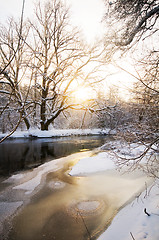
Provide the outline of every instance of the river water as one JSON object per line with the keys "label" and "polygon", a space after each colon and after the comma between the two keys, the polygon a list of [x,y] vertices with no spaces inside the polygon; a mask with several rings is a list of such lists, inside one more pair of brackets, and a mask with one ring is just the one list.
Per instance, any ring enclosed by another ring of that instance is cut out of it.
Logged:
{"label": "river water", "polygon": [[[14,175],[7,180],[1,183],[0,191],[0,210],[1,214],[0,221],[2,224],[0,231],[1,240],[44,240],[80,240],[95,239],[107,228],[118,211],[123,206],[143,190],[145,183],[148,179],[142,174],[138,172],[131,174],[122,175],[115,170],[111,170],[96,174],[93,174],[86,177],[73,177],[68,174],[71,169],[80,159],[93,156],[97,152],[89,150],[103,144],[106,141],[110,141],[109,138],[90,137],[82,139],[83,138],[68,139],[68,143],[65,139],[60,139],[62,146],[66,146],[66,152],[58,147],[56,151],[53,146],[58,145],[58,141],[52,141],[48,140],[47,151],[45,150],[45,156],[36,161],[26,159],[23,168],[18,167],[22,165],[17,164],[18,168],[10,167],[8,174],[21,169],[19,173]],[[40,143],[34,141],[31,145],[33,144],[32,149],[36,149],[37,145],[46,146],[46,141],[39,141]],[[70,155],[70,144],[71,140],[73,143],[72,151],[74,153]],[[34,151],[30,150],[27,156],[32,155]],[[19,153],[24,152],[24,148],[17,152]],[[6,168],[4,167],[4,173],[7,174]],[[29,170],[32,165],[36,167]],[[47,162],[42,165],[42,161]],[[43,151],[37,154],[41,155]],[[18,144],[17,140],[15,144]]]}
{"label": "river water", "polygon": [[55,159],[66,156],[73,153],[86,150],[90,150],[94,148],[99,147],[107,141],[111,140],[111,138],[107,136],[81,136],[83,137],[77,136],[79,137],[71,137],[51,138],[31,140],[15,139],[7,140],[0,144],[0,176],[9,176],[15,172],[20,171],[31,169],[38,166],[42,164],[50,159]]}

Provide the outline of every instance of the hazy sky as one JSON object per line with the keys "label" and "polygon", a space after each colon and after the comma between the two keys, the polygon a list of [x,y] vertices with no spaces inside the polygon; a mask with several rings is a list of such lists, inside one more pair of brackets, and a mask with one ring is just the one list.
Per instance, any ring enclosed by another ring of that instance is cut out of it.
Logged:
{"label": "hazy sky", "polygon": [[[68,3],[72,5],[71,12],[72,12],[71,16],[74,23],[76,25],[80,26],[84,34],[88,41],[95,39],[96,35],[101,36],[101,35],[103,31],[101,21],[103,15],[104,9],[104,5],[103,0],[66,0]],[[12,15],[17,17],[21,15],[22,1],[23,0],[0,0],[0,22],[4,22],[7,17],[8,16]],[[37,2],[34,0],[25,0],[25,16],[27,16],[31,14],[33,9],[33,2]]]}
{"label": "hazy sky", "polygon": [[[101,22],[104,12],[104,5],[103,0],[65,0],[67,3],[72,5],[71,12],[71,17],[74,24],[80,27],[83,32],[85,37],[88,41],[88,42],[92,42],[97,37],[101,36],[104,31]],[[8,18],[6,17],[12,15],[17,17],[21,15],[22,4],[22,0],[0,0],[0,22],[3,22]],[[109,83],[114,84],[121,88],[121,83],[122,83],[127,86],[130,84],[131,80],[127,80],[130,79],[130,75],[121,73],[111,77],[107,79]],[[31,15],[33,13],[33,9],[34,7],[33,2],[37,2],[39,0],[25,0],[25,16]],[[124,92],[125,94],[125,89]]]}

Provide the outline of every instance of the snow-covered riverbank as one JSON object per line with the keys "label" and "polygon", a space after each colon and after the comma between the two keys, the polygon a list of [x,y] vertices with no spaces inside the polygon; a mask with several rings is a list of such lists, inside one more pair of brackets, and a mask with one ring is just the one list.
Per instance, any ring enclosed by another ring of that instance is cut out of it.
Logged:
{"label": "snow-covered riverbank", "polygon": [[[133,239],[137,240],[141,240],[145,239],[150,240],[158,240],[159,238],[159,187],[156,182],[156,186],[150,187],[145,191],[137,198],[132,202],[128,205],[126,206],[116,215],[111,224],[108,228],[98,239],[99,240],[129,240]],[[151,216],[146,215],[144,211],[145,209],[150,215]]]}
{"label": "snow-covered riverbank", "polygon": [[[48,131],[42,131],[38,129],[31,129],[27,131],[17,131],[13,133],[10,137],[11,138],[49,138],[56,137],[73,136],[80,136],[97,135],[103,135],[114,134],[116,133],[115,130],[105,129],[52,129]],[[0,139],[4,137],[9,133],[4,134],[0,133]]]}
{"label": "snow-covered riverbank", "polygon": [[[116,215],[111,224],[103,233],[98,239],[101,240],[127,240],[131,239],[140,240],[146,239],[151,240],[158,240],[159,238],[159,186],[159,182],[156,181],[148,188],[141,194],[138,195],[133,202],[132,202],[119,211],[120,212]],[[107,152],[100,153],[95,156],[80,160],[73,168],[70,173],[73,176],[86,176],[93,173],[115,168],[115,163],[118,159],[115,159],[115,155],[111,155],[109,151]],[[126,144],[122,145],[118,142],[116,142],[117,148],[115,151],[121,156],[128,157],[137,156],[141,154],[144,150],[146,146],[135,144],[130,145],[132,146]],[[143,163],[146,163],[147,159],[149,159],[149,156],[145,156],[143,159]],[[102,147],[104,148],[108,148],[108,144]],[[110,145],[109,143],[109,147],[114,148],[113,145],[115,144]],[[149,216],[144,212],[146,211],[151,215]]]}

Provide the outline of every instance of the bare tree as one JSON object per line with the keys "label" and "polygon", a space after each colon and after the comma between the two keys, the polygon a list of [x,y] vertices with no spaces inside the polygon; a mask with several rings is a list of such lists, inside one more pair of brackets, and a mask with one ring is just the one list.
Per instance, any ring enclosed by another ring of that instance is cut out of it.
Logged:
{"label": "bare tree", "polygon": [[32,38],[35,41],[28,45],[34,57],[33,62],[30,64],[32,69],[35,68],[37,80],[33,88],[36,88],[40,96],[37,102],[40,109],[40,118],[41,130],[48,130],[49,125],[58,117],[60,113],[72,108],[74,108],[80,104],[71,102],[71,95],[75,86],[90,83],[95,80],[92,76],[94,73],[96,67],[91,68],[91,72],[86,70],[91,62],[95,62],[101,53],[94,48],[88,49],[80,39],[78,31],[72,28],[69,22],[69,11],[62,1],[58,0],[47,1],[44,5],[39,2],[35,10],[35,21],[30,21],[30,25],[32,30]]}
{"label": "bare tree", "polygon": [[23,39],[27,38],[29,32],[29,28],[25,25],[24,27],[24,14],[25,0],[23,0],[22,4],[22,8],[20,21],[15,21],[13,17],[9,19],[6,25],[1,24],[0,29],[0,54],[1,58],[0,63],[0,98],[1,102],[0,111],[0,116],[3,120],[2,125],[9,125],[3,131],[10,130],[9,134],[1,140],[1,142],[14,133],[23,120],[28,130],[30,126],[30,122],[28,117],[29,113],[28,113],[27,109],[29,105],[27,99],[29,92],[29,84],[27,90],[23,96],[23,88],[21,83],[25,76],[26,68],[28,61],[25,54],[25,60],[24,62],[25,45]]}
{"label": "bare tree", "polygon": [[[19,31],[19,24],[12,18],[8,20],[8,26],[1,26],[0,39],[0,50],[1,62],[1,66],[4,66],[3,70],[0,76],[0,92],[1,96],[5,96],[6,104],[1,106],[1,115],[6,111],[12,111],[19,112],[26,125],[29,130],[30,124],[29,120],[27,116],[27,106],[24,109],[24,105],[27,105],[27,97],[28,95],[29,89],[24,97],[21,90],[21,84],[22,80],[24,80],[27,64],[29,60],[26,56],[25,52],[26,50],[24,41],[22,41],[22,34],[25,39],[28,37],[29,28],[25,26],[25,32],[23,26],[23,34],[21,28],[21,26]],[[6,65],[7,69],[4,71]]]}
{"label": "bare tree", "polygon": [[144,122],[149,125],[149,126],[153,133],[158,131],[159,121],[159,110],[158,112],[159,104],[159,67],[157,54],[153,52],[150,52],[152,53],[145,58],[140,61],[140,65],[142,68],[138,74],[137,76],[138,80],[135,85],[136,92],[136,98],[138,102],[142,107],[142,111],[140,117],[140,121]]}
{"label": "bare tree", "polygon": [[[136,97],[135,103],[133,105],[134,116],[138,116],[138,120],[136,119],[134,123],[138,127],[138,131],[132,134],[124,135],[125,140],[133,139],[131,141],[139,141],[146,145],[145,151],[141,155],[134,158],[126,159],[119,159],[119,165],[131,164],[133,167],[138,167],[144,156],[151,150],[153,154],[148,159],[146,166],[148,173],[157,177],[156,171],[157,167],[157,157],[159,140],[158,135],[159,118],[158,111],[159,92],[158,65],[158,53],[159,51],[157,42],[159,26],[159,1],[149,0],[118,0],[116,1],[105,1],[106,5],[106,11],[105,20],[109,26],[111,45],[113,45],[115,50],[122,50],[122,54],[124,52],[129,53],[129,58],[135,58],[132,54],[136,55],[135,60],[135,64],[136,74],[130,73],[128,69],[120,67],[120,69],[125,71],[137,79],[134,90]],[[133,50],[128,52],[129,49]]]}
{"label": "bare tree", "polygon": [[146,32],[147,36],[151,36],[158,31],[158,27],[159,5],[159,1],[157,0],[156,1],[152,0],[123,0],[111,1],[107,0],[105,1],[106,5],[106,18],[105,18],[113,28],[114,30],[114,35],[117,39],[114,39],[115,44],[122,46],[130,45],[133,41],[133,40],[137,40],[137,41],[141,39],[141,37],[145,37]]}
{"label": "bare tree", "polygon": [[[9,120],[13,130],[17,128],[16,121],[20,124],[23,119],[28,130],[33,125],[40,126],[41,130],[48,130],[50,124],[53,124],[55,119],[61,114],[71,109],[75,110],[84,110],[84,114],[81,126],[83,126],[86,112],[98,114],[101,111],[108,111],[107,106],[103,106],[100,110],[99,104],[92,100],[83,104],[75,102],[72,93],[80,86],[92,86],[106,78],[100,74],[100,68],[105,62],[101,61],[103,53],[102,45],[89,47],[80,37],[80,33],[70,25],[69,18],[69,10],[62,0],[51,0],[43,3],[39,2],[35,7],[35,13],[34,18],[23,23],[23,13],[19,24],[11,18],[7,26],[1,26],[0,39],[1,71],[0,77],[1,79],[0,83],[1,105],[1,115],[5,113],[10,120],[11,113],[15,121]],[[110,59],[107,55],[107,61]],[[20,122],[18,120],[19,116]]]}
{"label": "bare tree", "polygon": [[19,36],[18,42],[16,50],[10,58],[6,65],[2,66],[0,66],[0,75],[7,72],[6,71],[7,68],[11,63],[15,57],[18,50],[19,50],[21,41],[21,38],[23,26],[24,10],[25,4],[25,0],[23,0],[22,5],[21,19],[20,21]]}

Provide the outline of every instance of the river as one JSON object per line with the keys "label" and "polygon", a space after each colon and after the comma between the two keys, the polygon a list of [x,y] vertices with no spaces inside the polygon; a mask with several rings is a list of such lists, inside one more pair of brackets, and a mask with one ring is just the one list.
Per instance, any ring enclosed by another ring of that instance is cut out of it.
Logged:
{"label": "river", "polygon": [[[118,211],[137,194],[142,191],[147,178],[140,173],[122,175],[115,170],[107,171],[90,175],[86,177],[73,177],[68,174],[71,169],[80,159],[93,156],[97,152],[90,150],[101,145],[106,141],[110,141],[109,137],[95,137],[73,138],[49,140],[21,141],[9,141],[10,156],[10,163],[12,155],[15,162],[16,168],[13,163],[9,165],[9,170],[6,169],[7,164],[3,164],[3,180],[0,186],[0,223],[2,223],[0,230],[2,240],[50,240],[54,239],[59,240],[79,240],[96,239],[102,231],[104,231]],[[25,164],[19,164],[22,160],[16,158],[23,153],[30,143],[30,147],[25,156]],[[43,157],[35,158],[34,152],[36,148],[39,157],[44,153]],[[6,178],[7,174],[11,175],[15,174],[9,178]],[[19,146],[19,149],[15,150],[15,146]],[[7,148],[4,143],[3,150]],[[34,156],[31,160],[28,156]],[[10,147],[14,144],[14,148]]]}
{"label": "river", "polygon": [[81,151],[90,150],[100,146],[106,142],[104,141],[108,141],[113,138],[106,136],[79,136],[75,137],[67,137],[39,139],[34,140],[16,139],[7,140],[0,144],[0,176],[8,176],[16,172],[31,169],[40,165],[47,161],[58,158],[66,156],[73,153]]}

